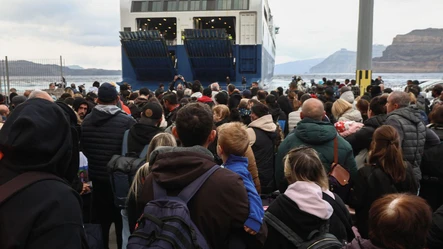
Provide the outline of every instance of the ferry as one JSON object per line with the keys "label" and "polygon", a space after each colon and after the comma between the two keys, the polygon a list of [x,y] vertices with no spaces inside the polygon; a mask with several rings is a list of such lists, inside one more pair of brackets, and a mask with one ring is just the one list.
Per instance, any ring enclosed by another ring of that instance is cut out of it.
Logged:
{"label": "ferry", "polygon": [[122,59],[122,82],[128,82],[135,90],[142,87],[155,88],[161,83],[171,82],[176,75],[180,75],[187,81],[199,80],[204,86],[214,82],[219,82],[221,86],[226,86],[222,83],[232,83],[238,86],[258,82],[260,86],[266,88],[272,79],[275,63],[276,45],[275,41],[278,28],[274,26],[273,17],[267,0],[120,0],[121,28],[120,35]]}

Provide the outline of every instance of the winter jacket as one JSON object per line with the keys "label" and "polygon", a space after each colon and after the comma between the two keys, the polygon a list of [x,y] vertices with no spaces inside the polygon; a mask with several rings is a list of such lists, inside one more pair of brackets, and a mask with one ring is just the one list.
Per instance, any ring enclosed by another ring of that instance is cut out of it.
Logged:
{"label": "winter jacket", "polygon": [[146,144],[148,146],[154,136],[161,132],[161,130],[158,126],[149,125],[141,123],[135,123],[130,129],[128,136],[128,153],[133,153],[134,156],[138,156],[143,150]]}
{"label": "winter jacket", "polygon": [[[227,169],[221,169],[214,172],[201,187],[188,204],[191,218],[212,249],[225,249],[233,236],[234,235],[239,237],[248,244],[248,248],[259,248],[263,245],[266,238],[266,226],[262,226],[261,230],[256,236],[252,237],[245,232],[243,226],[249,215],[249,205],[248,198],[244,183],[239,175]],[[142,190],[138,198],[136,213],[128,213],[129,223],[131,227],[141,215],[146,204],[154,198],[152,185],[154,180],[163,188],[167,190],[168,195],[175,196],[184,188],[193,181],[215,165],[211,152],[200,146],[188,147],[190,148],[176,147],[162,147],[152,152],[150,159],[150,165],[152,173],[147,176]]]}
{"label": "winter jacket", "polygon": [[420,196],[426,200],[433,210],[438,209],[443,203],[443,196],[442,192],[443,186],[443,152],[443,143],[433,147],[425,150],[422,158],[421,165],[422,179],[420,182]]}
{"label": "winter jacket", "polygon": [[280,145],[276,156],[275,167],[275,178],[281,192],[285,190],[284,168],[283,159],[290,150],[303,145],[311,147],[317,151],[321,160],[325,167],[326,172],[329,172],[330,166],[333,162],[334,158],[334,138],[337,137],[338,141],[338,160],[339,164],[346,168],[351,174],[351,178],[355,178],[357,174],[357,169],[355,160],[352,152],[352,148],[348,142],[341,137],[337,135],[335,128],[331,123],[305,118],[297,125],[294,133],[288,135]]}
{"label": "winter jacket", "polygon": [[438,210],[434,212],[432,219],[432,224],[427,237],[427,245],[429,249],[439,249],[443,248],[443,206],[441,206]]}
{"label": "winter jacket", "polygon": [[248,170],[248,159],[245,157],[241,157],[233,155],[229,155],[226,162],[222,165],[226,168],[238,174],[242,179],[246,189],[248,195],[249,205],[249,216],[244,225],[250,228],[255,232],[259,232],[264,214],[264,212],[261,199],[256,189],[251,175]]}
{"label": "winter jacket", "polygon": [[277,123],[277,121],[282,120],[286,121],[287,119],[287,115],[277,106],[272,108],[268,106],[269,107],[269,111],[272,116],[274,123]]}
{"label": "winter jacket", "polygon": [[340,116],[337,121],[348,121],[363,122],[363,120],[361,114],[358,110],[354,109],[349,109]]}
{"label": "winter jacket", "polygon": [[199,100],[196,101],[207,104],[208,105],[212,108],[214,105],[214,103],[211,97],[205,96],[203,96],[197,99]]}
{"label": "winter jacket", "polygon": [[377,128],[384,124],[384,123],[386,119],[386,115],[385,114],[381,114],[370,118],[364,122],[364,127],[355,133],[350,135],[345,138],[351,145],[355,156],[358,155],[361,150],[366,149],[370,150],[369,149],[372,139],[373,134]]}
{"label": "winter jacket", "polygon": [[350,243],[344,246],[342,249],[383,249],[383,248],[373,245],[371,241],[369,240],[364,239],[360,237],[357,237]]}
{"label": "winter jacket", "polygon": [[165,119],[167,121],[167,125],[168,127],[172,125],[175,121],[177,113],[180,108],[180,106],[177,106],[176,108],[171,111],[170,111],[166,114]]}
{"label": "winter jacket", "polygon": [[[330,218],[333,216],[334,210],[330,204],[323,199],[323,191],[317,184],[310,182],[298,181],[288,186],[287,190],[283,194],[279,195],[275,201],[270,205],[267,211],[273,215],[285,224],[294,232],[306,241],[310,233],[314,230],[319,230],[321,226],[329,223],[330,227],[329,232],[333,235],[338,236],[335,230],[330,228],[337,227],[337,224],[332,224]],[[268,224],[268,236],[264,248],[269,249],[279,248],[280,249],[296,249],[296,247],[273,227]],[[329,190],[325,193],[332,197],[334,196]],[[347,239],[339,236],[339,240]]]}
{"label": "winter jacket", "polygon": [[430,129],[439,137],[440,141],[443,141],[443,125],[441,124],[431,124],[427,127]]}
{"label": "winter jacket", "polygon": [[109,176],[107,170],[107,163],[109,162],[113,155],[120,155],[121,153],[122,143],[124,132],[135,124],[135,120],[120,110],[117,106],[107,105],[97,105],[92,111],[84,120],[82,124],[82,134],[81,141],[83,148],[83,152],[88,159],[89,165],[89,177],[93,180],[109,181]]}
{"label": "winter jacket", "polygon": [[301,109],[299,109],[299,110],[291,112],[288,117],[288,130],[290,134],[293,130],[294,130],[298,123],[302,120],[300,115],[301,113]]}
{"label": "winter jacket", "polygon": [[277,100],[277,102],[279,106],[285,113],[287,115],[293,111],[293,105],[290,99],[286,96],[280,96]]}
{"label": "winter jacket", "polygon": [[272,120],[272,116],[268,114],[250,123],[247,130],[248,135],[251,147],[253,151],[257,166],[259,175],[262,193],[266,194],[274,191],[275,189],[273,180],[274,174],[274,146],[275,140],[277,136],[276,130],[277,126]]}
{"label": "winter jacket", "polygon": [[426,128],[420,119],[420,112],[414,108],[404,107],[393,111],[387,115],[387,118],[385,124],[393,126],[399,134],[400,140],[402,144],[403,158],[411,164],[413,168],[416,179],[418,181],[422,178],[420,168],[422,157],[424,151],[425,145],[435,145],[440,144],[440,140],[434,132]]}
{"label": "winter jacket", "polygon": [[[0,132],[0,148],[2,155],[0,162],[0,185],[4,184],[23,173],[31,171],[44,172],[58,176],[62,180],[42,180],[24,188],[0,205],[0,248],[7,249],[60,248],[74,249],[87,248],[85,235],[83,227],[81,201],[80,197],[70,185],[77,176],[78,168],[78,150],[74,152],[75,148],[69,122],[69,118],[57,104],[43,99],[28,99],[24,104],[18,105],[8,119]],[[73,156],[77,156],[76,165],[71,162]]]}
{"label": "winter jacket", "polygon": [[347,91],[345,92],[340,95],[340,99],[344,99],[345,100],[351,104],[353,104],[355,99],[354,94],[352,91]]}
{"label": "winter jacket", "polygon": [[394,193],[403,193],[407,192],[416,195],[418,188],[411,168],[409,164],[407,168],[406,177],[404,181],[398,183],[394,183],[391,177],[384,172],[382,168],[375,164],[365,166],[358,170],[358,174],[355,180],[352,195],[351,206],[355,209],[357,225],[359,232],[363,238],[368,238],[368,214],[372,203],[384,195]]}

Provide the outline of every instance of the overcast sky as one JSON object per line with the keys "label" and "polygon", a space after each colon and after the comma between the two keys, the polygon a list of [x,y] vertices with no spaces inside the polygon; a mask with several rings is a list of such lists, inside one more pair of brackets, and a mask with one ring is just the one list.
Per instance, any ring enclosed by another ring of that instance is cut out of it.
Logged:
{"label": "overcast sky", "polygon": [[[67,65],[78,65],[88,68],[120,69],[119,16],[119,0],[0,0],[0,57],[7,55],[11,59],[57,59],[60,55],[64,56]],[[277,37],[277,64],[295,60],[326,57],[332,53],[342,48],[356,50],[358,18],[358,0],[269,0],[276,24],[280,29],[280,33]],[[390,45],[396,34],[406,34],[414,29],[435,28],[443,28],[443,19],[440,15],[443,11],[443,0],[375,0],[374,31],[374,44]]]}

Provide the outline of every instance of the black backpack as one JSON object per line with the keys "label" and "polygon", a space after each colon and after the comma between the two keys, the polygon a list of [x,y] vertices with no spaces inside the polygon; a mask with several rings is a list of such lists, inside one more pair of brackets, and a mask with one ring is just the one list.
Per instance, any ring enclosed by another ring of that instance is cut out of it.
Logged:
{"label": "black backpack", "polygon": [[117,207],[122,208],[126,208],[126,202],[130,187],[133,181],[135,175],[138,169],[146,163],[146,157],[149,144],[145,146],[143,150],[138,157],[134,157],[128,156],[128,142],[129,130],[125,130],[122,146],[122,150],[121,155],[114,155],[108,163],[107,165],[108,171],[110,175],[111,184],[114,196],[114,203]]}
{"label": "black backpack", "polygon": [[320,227],[320,230],[316,230],[310,233],[309,239],[305,241],[274,215],[266,211],[264,218],[267,224],[271,226],[290,241],[298,249],[341,249],[343,246],[337,238],[333,235],[327,232],[329,230],[328,225],[325,224]]}

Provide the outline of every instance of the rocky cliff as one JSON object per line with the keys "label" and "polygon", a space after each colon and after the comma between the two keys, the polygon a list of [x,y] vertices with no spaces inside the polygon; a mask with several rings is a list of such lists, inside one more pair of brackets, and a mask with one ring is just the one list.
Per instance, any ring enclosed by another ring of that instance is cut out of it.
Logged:
{"label": "rocky cliff", "polygon": [[399,35],[394,38],[392,45],[388,46],[384,52],[382,57],[374,58],[373,63],[373,71],[380,73],[439,73],[443,72],[443,29],[427,29],[423,30],[415,30],[405,35]]}

